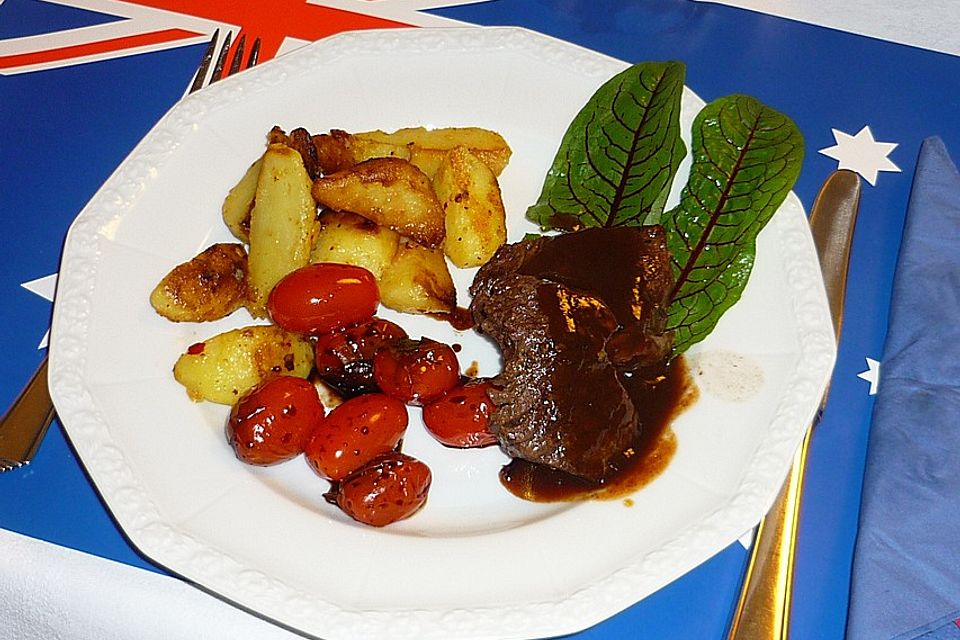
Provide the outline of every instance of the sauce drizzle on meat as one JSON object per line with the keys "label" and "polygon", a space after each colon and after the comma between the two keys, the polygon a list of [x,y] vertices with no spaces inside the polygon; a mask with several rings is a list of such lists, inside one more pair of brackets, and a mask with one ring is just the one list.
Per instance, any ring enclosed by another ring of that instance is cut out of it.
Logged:
{"label": "sauce drizzle on meat", "polygon": [[620,455],[616,471],[602,480],[593,481],[516,458],[501,469],[500,480],[504,487],[513,494],[525,500],[540,502],[553,502],[589,499],[615,499],[633,492],[650,482],[666,469],[677,448],[676,436],[670,426],[673,420],[696,400],[698,393],[683,356],[673,359],[667,367],[663,381],[652,385],[642,381],[628,386],[628,392],[643,409],[643,422],[628,450]]}
{"label": "sauce drizzle on meat", "polygon": [[676,445],[668,426],[677,409],[687,400],[691,385],[682,359],[672,359],[672,336],[665,328],[673,276],[662,228],[653,226],[591,229],[555,236],[546,236],[503,247],[478,273],[471,288],[471,310],[478,330],[489,335],[500,348],[504,362],[503,372],[494,378],[490,395],[497,407],[490,422],[503,450],[515,459],[500,475],[508,489],[525,499],[550,500],[623,493],[611,487],[636,486],[665,465]]}

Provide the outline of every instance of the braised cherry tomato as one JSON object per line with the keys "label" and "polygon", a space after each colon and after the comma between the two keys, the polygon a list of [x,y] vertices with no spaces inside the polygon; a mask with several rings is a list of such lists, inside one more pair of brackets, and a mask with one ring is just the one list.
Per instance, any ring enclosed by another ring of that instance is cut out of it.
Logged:
{"label": "braised cherry tomato", "polygon": [[489,429],[490,416],[496,407],[489,396],[490,383],[486,381],[472,381],[454,388],[423,407],[423,420],[428,431],[433,437],[444,445],[462,448],[487,446],[497,442],[497,438]]}
{"label": "braised cherry tomato", "polygon": [[270,465],[290,459],[302,453],[311,433],[324,419],[324,407],[313,384],[301,378],[286,376],[281,376],[272,379],[252,390],[235,404],[226,425],[227,438],[239,459],[250,464],[259,465]]}
{"label": "braised cherry tomato", "polygon": [[315,363],[318,374],[325,381],[333,386],[346,397],[378,391],[373,371],[373,359],[377,352],[389,344],[407,336],[406,332],[399,326],[389,321],[374,317],[370,321],[334,332],[320,335],[315,345]]}
{"label": "braised cherry tomato", "polygon": [[274,323],[286,330],[309,334],[325,333],[362,322],[372,317],[379,305],[379,292],[374,275],[366,269],[351,265],[332,263],[320,263],[309,265],[293,271],[278,282],[270,293],[268,300],[268,311]]}
{"label": "braised cherry tomato", "polygon": [[418,340],[402,339],[379,351],[374,358],[374,373],[377,384],[383,392],[410,404],[420,405],[437,397],[458,384],[460,379],[459,364],[455,353],[450,346],[427,338]]}
{"label": "braised cherry tomato", "polygon": [[340,482],[331,498],[347,515],[364,524],[381,527],[411,516],[426,502],[432,478],[431,471],[426,464],[410,456],[397,452],[393,452],[372,460]]}
{"label": "braised cherry tomato", "polygon": [[340,480],[374,458],[394,450],[399,445],[408,423],[407,407],[401,402],[383,394],[376,393],[358,396],[344,402],[329,413],[321,426],[314,431],[305,448],[306,460],[319,475],[334,481]]}

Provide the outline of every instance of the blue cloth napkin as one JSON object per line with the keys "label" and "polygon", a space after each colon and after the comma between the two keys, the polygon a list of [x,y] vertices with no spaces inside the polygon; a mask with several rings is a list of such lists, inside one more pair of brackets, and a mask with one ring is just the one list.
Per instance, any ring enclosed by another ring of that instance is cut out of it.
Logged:
{"label": "blue cloth napkin", "polygon": [[881,368],[879,389],[869,438],[859,529],[855,552],[847,640],[960,639],[960,176],[940,138],[927,138],[922,145],[913,184],[895,278],[889,326]]}

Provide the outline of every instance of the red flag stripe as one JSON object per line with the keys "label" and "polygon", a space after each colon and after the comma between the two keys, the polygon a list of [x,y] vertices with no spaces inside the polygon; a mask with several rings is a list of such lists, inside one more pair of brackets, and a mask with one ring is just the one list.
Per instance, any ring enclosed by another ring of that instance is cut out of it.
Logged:
{"label": "red flag stripe", "polygon": [[139,47],[194,38],[203,34],[191,31],[173,28],[135,35],[130,35],[93,42],[56,48],[40,51],[0,56],[0,68],[12,68],[78,58],[121,50],[129,50]]}

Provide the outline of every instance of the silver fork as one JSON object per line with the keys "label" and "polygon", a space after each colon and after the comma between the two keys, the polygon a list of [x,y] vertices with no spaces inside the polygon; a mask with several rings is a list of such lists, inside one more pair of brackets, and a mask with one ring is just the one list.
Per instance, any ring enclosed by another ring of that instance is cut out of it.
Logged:
{"label": "silver fork", "polygon": [[[232,31],[228,31],[220,47],[211,72],[210,67],[214,60],[214,55],[221,30],[216,29],[210,41],[199,66],[193,81],[187,93],[192,93],[203,87],[205,82],[209,85],[224,77],[224,67],[231,47],[233,35]],[[243,58],[246,41],[246,35],[241,33],[226,75],[232,75],[244,69],[255,66],[258,62],[261,43],[260,37],[254,40],[249,55],[244,65]]]}
{"label": "silver fork", "polygon": [[[34,457],[55,415],[55,410],[49,393],[47,376],[48,360],[46,355],[40,365],[0,421],[0,473],[12,470],[28,464]],[[217,53],[220,30],[216,29],[211,39],[187,93],[192,93],[225,77],[256,65],[258,61],[261,43],[259,38],[255,39],[245,64],[243,58],[247,35],[242,33],[237,43],[231,62],[225,74],[224,67],[231,48],[233,33],[228,31]]]}

